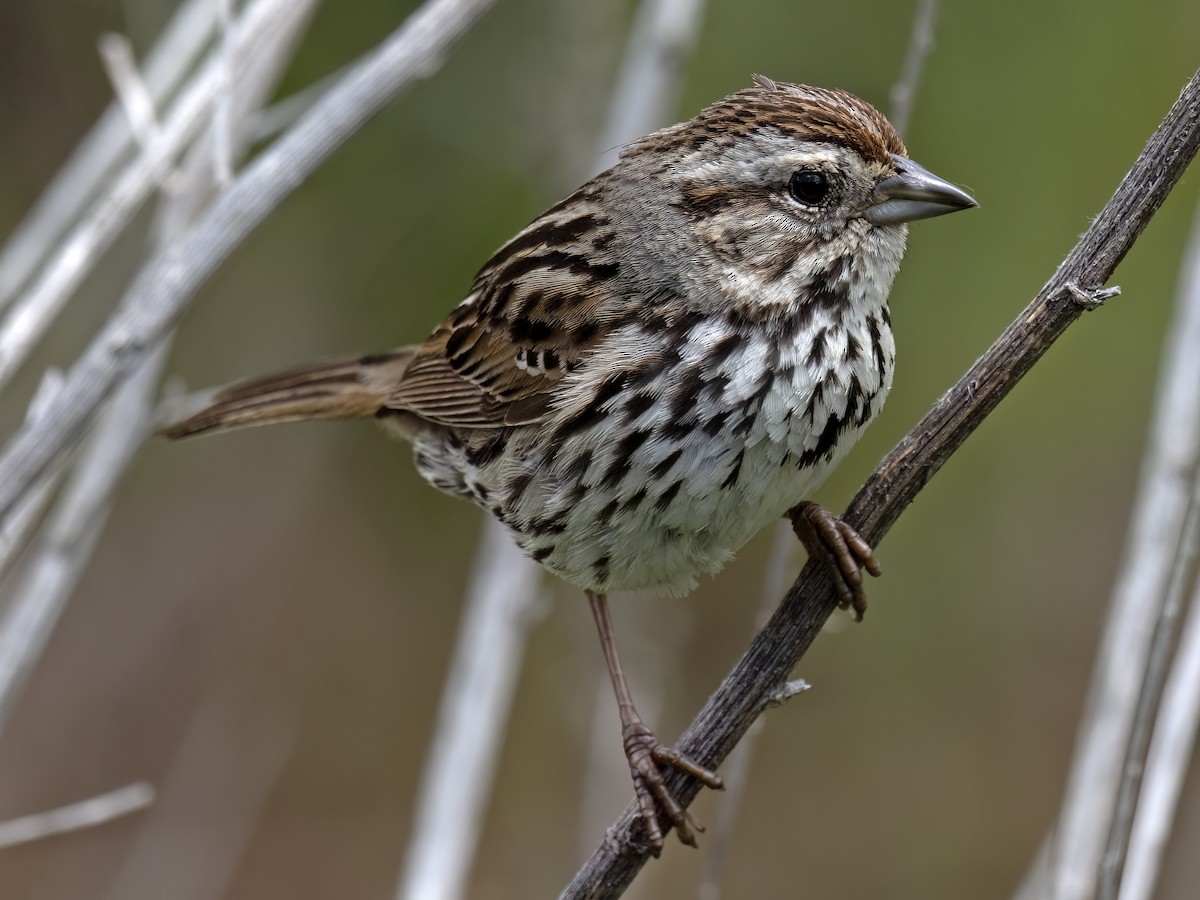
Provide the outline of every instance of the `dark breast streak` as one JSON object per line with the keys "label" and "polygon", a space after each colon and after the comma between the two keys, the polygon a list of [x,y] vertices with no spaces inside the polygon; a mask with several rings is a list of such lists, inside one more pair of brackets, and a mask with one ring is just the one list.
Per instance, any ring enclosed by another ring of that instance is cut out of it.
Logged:
{"label": "dark breast streak", "polygon": [[[830,345],[842,346],[834,332],[846,328],[839,315],[846,305],[849,280],[839,269],[789,320],[766,332],[763,323],[732,312],[725,318],[726,333],[698,353],[684,346],[697,318],[659,321],[665,344],[663,351],[599,382],[589,403],[529,444],[522,469],[500,486],[506,524],[533,557],[576,583],[582,578],[595,589],[609,589],[612,579],[625,588],[628,571],[658,564],[642,557],[669,556],[671,548],[695,545],[719,510],[737,506],[770,489],[745,483],[743,478],[763,479],[763,459],[769,456],[782,484],[796,481],[782,470],[800,473],[829,463],[847,432],[857,432],[878,409],[880,397],[844,366],[872,366],[886,361],[881,323],[874,318],[843,341],[849,348],[842,361],[826,358]],[[768,421],[765,403],[772,394],[796,399],[784,422]],[[795,387],[810,378],[807,393]],[[746,371],[748,359],[756,364],[753,372]],[[736,514],[755,517],[756,510]],[[763,436],[778,433],[778,442]]]}

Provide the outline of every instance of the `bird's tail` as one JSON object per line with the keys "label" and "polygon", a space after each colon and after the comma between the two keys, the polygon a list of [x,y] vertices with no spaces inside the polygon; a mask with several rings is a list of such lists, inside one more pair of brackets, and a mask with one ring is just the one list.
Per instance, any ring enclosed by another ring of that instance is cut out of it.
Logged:
{"label": "bird's tail", "polygon": [[201,434],[212,434],[248,427],[312,419],[345,419],[373,417],[386,406],[386,399],[400,381],[415,355],[416,347],[405,347],[385,353],[314,364],[235,384],[186,403],[195,410],[162,429],[165,436],[175,439]]}

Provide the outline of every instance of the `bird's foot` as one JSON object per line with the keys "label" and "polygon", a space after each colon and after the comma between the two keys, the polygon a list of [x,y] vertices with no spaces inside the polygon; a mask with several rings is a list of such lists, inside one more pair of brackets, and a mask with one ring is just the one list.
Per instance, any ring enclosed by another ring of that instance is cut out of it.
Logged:
{"label": "bird's foot", "polygon": [[642,818],[652,854],[657,858],[663,846],[664,838],[659,821],[660,812],[666,816],[681,842],[693,847],[697,846],[695,832],[704,830],[678,801],[666,784],[661,767],[668,766],[690,775],[711,789],[724,789],[722,778],[674,749],[661,743],[651,730],[640,721],[626,723],[623,732],[624,749],[629,763]]}
{"label": "bird's foot", "polygon": [[861,570],[865,569],[873,578],[881,575],[881,568],[869,544],[849,525],[836,515],[814,502],[804,501],[787,512],[794,531],[810,556],[821,560],[832,574],[841,608],[851,608],[856,620],[861,621],[867,605]]}

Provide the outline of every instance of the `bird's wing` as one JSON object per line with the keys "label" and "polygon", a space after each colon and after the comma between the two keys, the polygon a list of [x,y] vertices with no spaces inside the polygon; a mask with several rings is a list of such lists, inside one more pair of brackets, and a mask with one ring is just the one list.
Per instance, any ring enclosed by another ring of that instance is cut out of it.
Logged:
{"label": "bird's wing", "polygon": [[387,407],[411,412],[427,420],[454,427],[492,427],[537,422],[550,415],[557,389],[566,375],[584,362],[588,351],[600,342],[627,310],[615,287],[618,270],[609,223],[599,210],[590,184],[545,214],[501,248],[478,275],[472,292],[418,349],[417,355],[385,402]]}

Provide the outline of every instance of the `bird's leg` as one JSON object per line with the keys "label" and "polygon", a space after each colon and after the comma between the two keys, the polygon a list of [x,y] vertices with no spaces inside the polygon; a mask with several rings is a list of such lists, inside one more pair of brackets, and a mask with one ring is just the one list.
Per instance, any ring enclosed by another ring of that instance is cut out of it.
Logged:
{"label": "bird's leg", "polygon": [[861,620],[867,606],[861,568],[876,578],[881,574],[881,568],[869,544],[849,525],[836,515],[814,502],[805,501],[790,509],[786,515],[791,521],[794,532],[803,544],[810,557],[818,558],[830,571],[840,598],[839,605],[843,608],[852,608],[856,620]]}
{"label": "bird's leg", "polygon": [[657,857],[663,845],[663,836],[658,819],[659,809],[668,817],[681,842],[696,847],[695,830],[703,831],[668,789],[659,766],[666,765],[691,775],[710,788],[723,789],[723,783],[719,776],[674,749],[663,744],[645,724],[635,708],[618,656],[605,594],[587,591],[618,705],[622,728],[623,745],[630,767],[641,814],[653,854]]}

